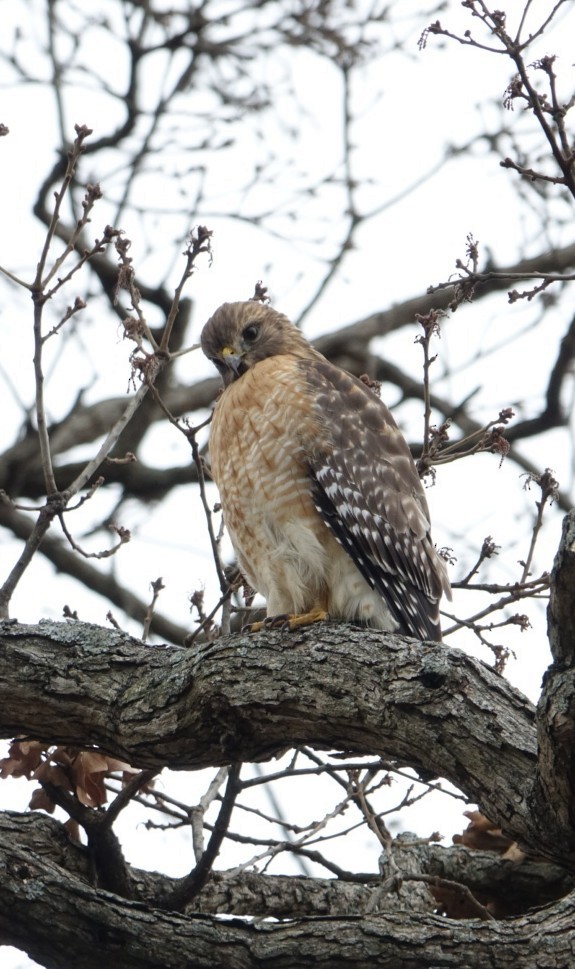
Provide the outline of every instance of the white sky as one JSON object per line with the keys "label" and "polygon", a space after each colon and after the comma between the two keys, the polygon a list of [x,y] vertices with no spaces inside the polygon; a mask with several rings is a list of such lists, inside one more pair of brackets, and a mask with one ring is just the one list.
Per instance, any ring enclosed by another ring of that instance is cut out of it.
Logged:
{"label": "white sky", "polygon": [[[445,142],[462,147],[486,126],[495,130],[498,120],[493,104],[500,102],[511,75],[506,59],[429,38],[427,50],[419,54],[416,41],[429,20],[424,15],[409,28],[408,14],[420,6],[409,1],[400,5],[403,22],[395,28],[410,56],[390,53],[365,65],[353,87],[353,103],[360,117],[352,132],[359,209],[382,211],[363,226],[340,274],[304,324],[310,338],[422,292],[451,273],[469,232],[503,265],[516,259],[520,243],[530,255],[543,249],[536,209],[518,205],[513,173],[503,170],[480,144],[395,206],[384,205],[428,172],[440,158]],[[195,154],[174,148],[142,186],[147,219],[125,214],[121,226],[134,241],[132,254],[140,271],[152,281],[171,264],[174,283],[181,268],[173,238],[189,221],[214,228],[214,263],[197,271],[189,290],[195,301],[192,339],[219,302],[249,297],[256,279],[264,278],[276,306],[296,319],[315,290],[342,233],[339,189],[298,203],[296,221],[287,216],[285,200],[301,186],[300,168],[312,181],[335,169],[342,150],[340,77],[324,60],[320,76],[312,54],[294,49],[256,62],[253,74],[284,88],[286,77],[295,85],[304,114],[282,92],[257,127],[246,122],[233,149],[209,157],[208,206],[186,214],[181,185],[167,172],[191,170],[183,185],[193,191]],[[462,311],[444,326],[436,369],[442,396],[462,397],[478,386],[476,417],[487,420],[528,393],[534,413],[568,316],[563,306],[546,310],[544,329],[531,327],[538,308],[521,301],[508,308],[503,293]],[[526,555],[525,509],[534,509],[535,493],[520,491],[518,466],[485,456],[439,469],[437,486],[429,491],[436,544],[454,546],[461,574],[486,535],[491,534],[503,551],[488,573],[491,580],[512,581],[517,578],[516,560]],[[48,88],[13,84],[13,72],[0,61],[0,118],[11,130],[0,144],[2,233],[0,237],[0,264],[29,279],[43,239],[42,227],[29,216],[31,202],[57,145],[54,100]],[[128,504],[121,520],[135,535],[111,565],[141,598],[149,597],[149,582],[162,574],[166,585],[159,608],[177,622],[189,624],[187,596],[204,583],[207,600],[217,592],[210,574],[210,552],[200,536],[201,509],[192,488],[180,488],[151,510]],[[55,359],[46,397],[52,418],[62,416],[82,385],[88,401],[126,393],[128,347],[108,313],[95,300],[62,362]],[[65,602],[85,620],[104,623],[108,605],[61,577],[39,557],[14,596],[13,616],[34,623],[42,615],[59,619]],[[33,398],[31,318],[29,295],[3,283],[0,328],[11,355],[1,363],[26,406]],[[507,675],[534,700],[547,662],[544,610],[530,609],[532,632],[504,630],[499,639],[517,652]],[[79,85],[66,104],[68,123],[87,123],[97,135],[110,128],[120,107]],[[566,491],[572,476],[572,445],[558,432],[519,447],[541,468],[552,467]],[[566,5],[559,26],[528,59],[557,50],[566,88],[572,87],[573,6]],[[446,798],[430,821],[428,801],[405,816],[408,827],[425,835],[438,826],[446,835],[461,827],[461,805]],[[190,460],[182,435],[155,427],[143,457],[160,468]],[[44,5],[37,0],[0,5],[5,39],[18,24],[42,38]],[[239,198],[246,169],[254,158],[266,158],[270,147],[293,163],[287,173],[278,163],[275,181]],[[417,377],[421,369],[420,348],[414,344],[415,330],[404,329],[381,342],[381,351]],[[109,220],[123,175],[112,156],[88,177],[100,178],[106,197],[94,219],[94,235]],[[109,64],[108,83],[121,87],[124,67],[119,50],[98,46],[93,38],[84,47],[85,64]],[[0,428],[0,449],[9,445],[21,416],[20,405],[0,381],[4,419]],[[288,241],[258,232],[244,221],[225,218],[231,204],[242,217],[267,207],[276,212],[272,224]],[[551,511],[534,570],[549,569],[560,532],[561,514]],[[144,836],[150,867],[182,854],[166,833]],[[82,509],[73,522],[79,536],[113,503],[105,494]],[[5,781],[0,788],[0,805],[24,807],[30,794],[25,785]],[[183,358],[177,370],[183,380],[210,373],[209,364],[197,353]],[[397,414],[412,439],[421,437],[421,407],[413,404]],[[354,862],[373,869],[375,845],[362,834],[353,844]],[[440,20],[454,30],[470,26],[459,3],[450,1]],[[180,775],[169,787],[192,801],[202,789],[190,775]],[[4,575],[19,550],[6,536],[0,551],[0,574]],[[471,637],[458,635],[453,644],[490,659]],[[4,969],[29,965],[20,954],[2,953]],[[211,110],[210,91],[204,91],[190,108]],[[42,74],[35,42],[29,43],[28,61]],[[147,76],[151,94],[158,88],[161,64]],[[470,612],[469,600],[456,596],[454,611]],[[553,238],[555,245],[573,241],[567,230]],[[171,216],[148,217],[156,209],[173,209]],[[47,357],[57,357],[62,345],[54,340]],[[384,394],[393,405],[393,390],[384,387]],[[475,366],[466,366],[480,352],[483,356]],[[382,27],[383,46],[391,39]],[[111,43],[101,31],[101,46]],[[533,11],[549,9],[541,1]]]}

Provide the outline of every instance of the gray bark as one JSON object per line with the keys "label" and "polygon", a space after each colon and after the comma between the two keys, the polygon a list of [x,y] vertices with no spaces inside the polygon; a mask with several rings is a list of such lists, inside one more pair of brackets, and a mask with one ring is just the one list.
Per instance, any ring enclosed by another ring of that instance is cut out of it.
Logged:
{"label": "gray bark", "polygon": [[[575,869],[573,735],[574,573],[575,517],[567,518],[562,545],[555,564],[549,622],[554,659],[537,710],[502,678],[481,663],[453,649],[341,625],[320,626],[290,634],[274,631],[255,637],[236,636],[192,649],[147,647],[121,633],[79,623],[1,624],[0,736],[24,735],[55,743],[99,746],[139,767],[195,768],[244,760],[264,759],[297,744],[376,755],[447,777],[479,804],[485,814],[539,858],[547,859],[572,875],[542,876],[544,882],[557,877],[556,894],[538,895],[539,903],[570,889]],[[356,886],[353,914],[302,917],[297,909],[286,924],[221,921],[201,912],[178,914],[153,908],[148,893],[159,886],[136,874],[140,900],[130,901],[93,887],[73,848],[62,841],[55,851],[45,829],[44,850],[32,848],[38,819],[25,816],[0,826],[0,941],[17,945],[46,966],[173,967],[295,967],[313,961],[317,966],[462,967],[560,967],[575,963],[575,894],[512,921],[455,921],[419,912],[383,911],[366,916],[363,895],[371,886]],[[218,895],[227,912],[242,911],[237,892],[265,893],[261,884],[224,885],[220,874],[208,882],[197,906],[208,908]],[[309,890],[310,914],[325,908],[328,888],[318,883],[315,905]]]}
{"label": "gray bark", "polygon": [[[37,626],[0,625],[0,646],[6,659],[0,672],[0,736],[21,734],[74,746],[94,744],[140,768],[168,766],[174,769],[200,768],[234,761],[267,759],[285,749],[303,744],[382,756],[444,776],[480,804],[485,815],[500,822],[508,834],[553,859],[553,852],[532,821],[529,800],[537,777],[535,712],[529,701],[489,667],[459,651],[341,624],[308,628],[296,633],[272,632],[255,636],[236,636],[190,649],[148,647],[124,634],[83,623],[42,623]],[[565,861],[564,843],[556,847],[556,856]]]}
{"label": "gray bark", "polygon": [[[413,910],[413,898],[406,893],[409,883],[396,891],[381,896],[379,875],[359,872],[352,881],[304,876],[264,875],[257,871],[212,871],[205,888],[186,910],[210,914],[227,913],[232,915],[283,918],[311,916],[339,916],[371,910],[374,894],[378,895],[376,911]],[[503,859],[495,852],[473,851],[463,847],[416,844],[408,849],[413,859],[410,870],[466,885],[481,900],[493,900],[502,907],[520,914],[531,908],[562,898],[575,888],[575,879],[558,867],[528,859],[520,863]],[[69,839],[63,825],[40,813],[21,815],[15,812],[0,812],[0,845],[18,844],[30,856],[39,855],[89,885],[94,880],[88,848]],[[166,895],[172,886],[172,879],[161,873],[132,868],[134,899],[153,907],[156,900]],[[436,907],[436,901],[428,890],[427,901],[422,911],[432,912]],[[394,853],[397,864],[404,871],[404,860],[396,844]]]}
{"label": "gray bark", "polygon": [[270,969],[277,967],[300,967],[306,964],[333,969],[372,966],[384,969],[431,969],[437,967],[496,969],[547,969],[572,966],[575,956],[575,901],[573,896],[523,917],[509,921],[455,921],[419,913],[310,917],[280,923],[222,920],[206,915],[168,913],[93,888],[74,873],[60,867],[42,853],[32,854],[22,844],[0,844],[0,874],[3,888],[0,898],[0,940],[19,946],[45,966],[62,969],[78,966],[89,969],[184,969]]}

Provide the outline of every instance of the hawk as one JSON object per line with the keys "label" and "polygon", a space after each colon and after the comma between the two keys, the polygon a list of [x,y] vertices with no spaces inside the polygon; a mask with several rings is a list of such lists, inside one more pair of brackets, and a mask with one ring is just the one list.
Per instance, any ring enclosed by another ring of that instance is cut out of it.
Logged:
{"label": "hawk", "polygon": [[241,570],[251,586],[266,598],[268,623],[284,622],[292,628],[326,618],[361,623],[423,639],[440,640],[439,603],[442,593],[451,594],[446,568],[431,540],[428,504],[409,449],[388,408],[366,384],[333,364],[316,351],[286,316],[259,302],[224,303],[207,322],[201,334],[201,349],[223,377],[224,389],[215,406],[210,437],[211,472],[219,490],[224,518]]}

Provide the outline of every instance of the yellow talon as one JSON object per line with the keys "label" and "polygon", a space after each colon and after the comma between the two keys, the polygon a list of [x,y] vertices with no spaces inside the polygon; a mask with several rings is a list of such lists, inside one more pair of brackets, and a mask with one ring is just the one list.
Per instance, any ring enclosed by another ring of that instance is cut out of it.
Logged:
{"label": "yellow talon", "polygon": [[290,631],[329,619],[329,614],[324,609],[316,609],[309,612],[301,614],[285,614],[274,616],[268,616],[264,620],[252,623],[243,627],[242,632],[252,633],[259,632],[264,629],[286,629]]}

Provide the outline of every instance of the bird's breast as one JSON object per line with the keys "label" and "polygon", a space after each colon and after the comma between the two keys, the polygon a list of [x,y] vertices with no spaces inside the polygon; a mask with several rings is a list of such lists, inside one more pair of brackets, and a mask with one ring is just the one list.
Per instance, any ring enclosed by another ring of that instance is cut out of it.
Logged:
{"label": "bird's breast", "polygon": [[232,533],[241,525],[241,529],[258,529],[264,518],[278,526],[284,521],[315,509],[311,498],[307,455],[319,432],[318,423],[306,380],[294,358],[277,356],[259,362],[224,391],[215,409],[211,430],[210,449],[212,472],[219,489],[227,525]]}

